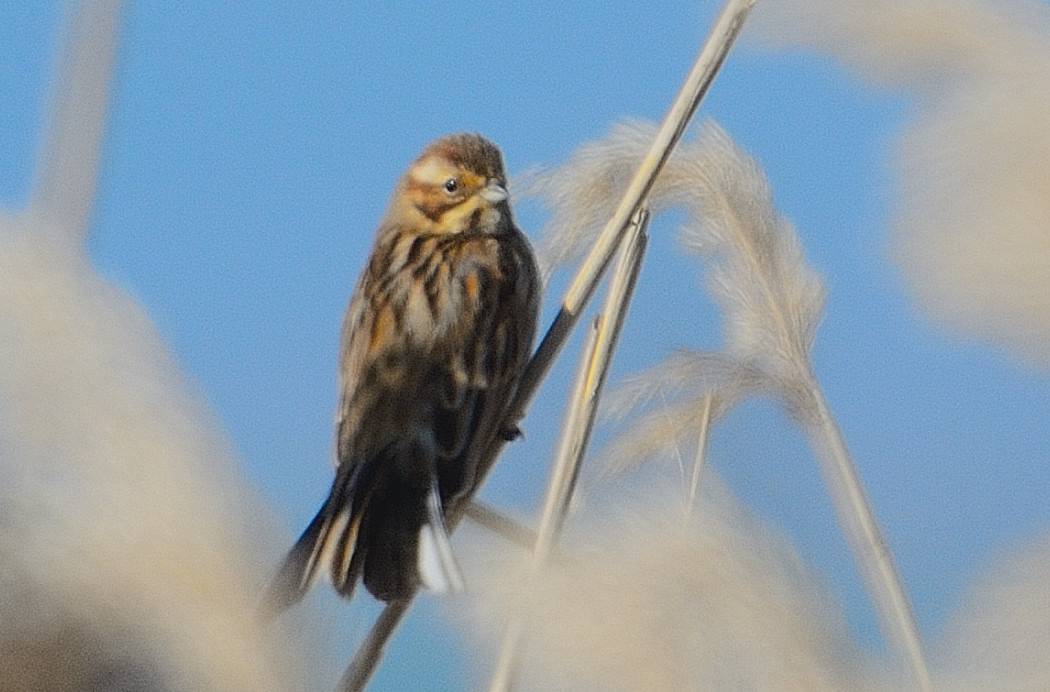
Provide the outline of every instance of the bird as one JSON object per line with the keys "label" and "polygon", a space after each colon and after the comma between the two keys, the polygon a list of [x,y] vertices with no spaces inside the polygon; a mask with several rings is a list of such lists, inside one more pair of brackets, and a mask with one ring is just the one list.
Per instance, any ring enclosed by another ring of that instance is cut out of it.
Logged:
{"label": "bird", "polygon": [[502,154],[495,144],[475,133],[456,133],[431,141],[398,180],[375,235],[372,251],[354,289],[343,322],[339,363],[339,397],[335,426],[335,476],[328,497],[282,563],[263,601],[273,615],[298,602],[322,572],[340,595],[350,599],[359,580],[374,597],[385,602],[409,600],[420,587],[439,593],[462,591],[465,583],[449,542],[447,517],[476,488],[480,451],[498,436],[510,441],[521,432],[508,415],[535,338],[541,294],[540,274],[529,241],[513,221]]}

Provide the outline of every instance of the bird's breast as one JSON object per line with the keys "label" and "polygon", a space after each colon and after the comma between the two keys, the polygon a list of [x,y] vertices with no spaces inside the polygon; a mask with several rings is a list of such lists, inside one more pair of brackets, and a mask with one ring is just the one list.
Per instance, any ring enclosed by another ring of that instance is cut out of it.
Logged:
{"label": "bird's breast", "polygon": [[[470,338],[470,326],[491,301],[490,293],[498,291],[499,268],[481,251],[485,247],[475,248],[471,242],[467,247],[439,246],[428,254],[409,284],[404,287],[402,304],[404,329],[409,340],[424,343],[437,343],[449,338]],[[491,241],[476,243],[483,246],[495,243]]]}

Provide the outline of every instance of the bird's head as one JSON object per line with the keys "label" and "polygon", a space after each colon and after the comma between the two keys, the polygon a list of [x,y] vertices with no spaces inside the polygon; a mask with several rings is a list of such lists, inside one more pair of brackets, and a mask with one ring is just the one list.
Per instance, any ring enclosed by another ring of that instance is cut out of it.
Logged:
{"label": "bird's head", "polygon": [[442,137],[429,144],[409,168],[402,180],[401,190],[402,202],[422,217],[429,231],[435,233],[494,233],[510,221],[510,210],[506,188],[506,176],[500,151],[495,145],[479,135],[470,133],[461,133]]}

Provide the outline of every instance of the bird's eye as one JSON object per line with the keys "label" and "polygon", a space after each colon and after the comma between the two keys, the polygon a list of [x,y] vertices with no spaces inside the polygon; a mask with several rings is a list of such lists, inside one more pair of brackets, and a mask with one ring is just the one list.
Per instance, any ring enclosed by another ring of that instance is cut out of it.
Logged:
{"label": "bird's eye", "polygon": [[455,178],[449,178],[444,182],[443,186],[446,192],[450,193],[450,194],[454,193],[458,190],[459,186],[458,180]]}

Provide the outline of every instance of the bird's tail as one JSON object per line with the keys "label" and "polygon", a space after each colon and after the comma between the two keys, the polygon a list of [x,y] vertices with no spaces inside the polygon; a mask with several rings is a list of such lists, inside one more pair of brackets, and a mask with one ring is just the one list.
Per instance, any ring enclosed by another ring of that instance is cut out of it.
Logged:
{"label": "bird's tail", "polygon": [[[331,567],[333,586],[343,595],[349,598],[361,569],[360,558],[357,554],[356,545],[362,516],[360,503],[350,501],[352,483],[348,483],[343,473],[338,473],[331,491],[326,501],[291,549],[278,570],[263,599],[263,612],[272,618],[302,599],[322,570]],[[367,505],[367,494],[363,499]]]}
{"label": "bird's tail", "polygon": [[424,490],[390,473],[371,497],[371,506],[362,523],[359,549],[363,555],[363,583],[376,598],[389,602],[409,598],[421,586],[438,594],[463,590],[463,579],[455,559],[442,515],[441,501],[436,483]]}
{"label": "bird's tail", "polygon": [[339,473],[327,500],[287,555],[264,597],[263,610],[268,617],[273,617],[301,600],[321,572],[328,569],[334,589],[345,597],[351,597],[359,576],[373,596],[388,602],[410,598],[419,585],[438,594],[463,591],[464,584],[445,526],[439,491],[435,482],[425,492],[390,473],[368,473],[347,478]]}
{"label": "bird's tail", "polygon": [[421,584],[427,589],[437,593],[456,593],[464,590],[464,581],[455,558],[443,518],[442,508],[437,486],[433,484],[426,498],[426,512],[418,537],[418,545],[417,568]]}

